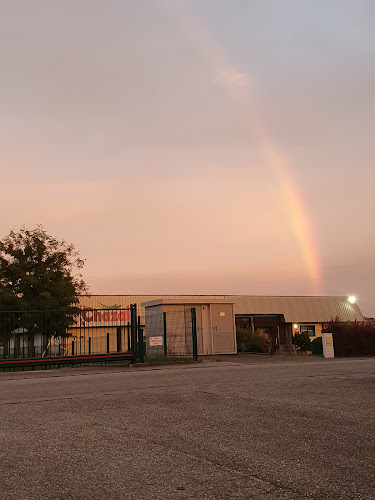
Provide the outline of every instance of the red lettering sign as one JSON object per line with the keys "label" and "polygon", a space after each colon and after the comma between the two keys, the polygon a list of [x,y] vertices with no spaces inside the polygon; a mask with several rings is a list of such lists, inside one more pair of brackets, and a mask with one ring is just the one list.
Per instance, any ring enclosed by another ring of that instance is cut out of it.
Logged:
{"label": "red lettering sign", "polygon": [[[93,320],[92,309],[87,308],[81,312],[81,315],[83,319],[83,321],[88,322],[94,321]],[[91,312],[91,316],[90,314]]]}
{"label": "red lettering sign", "polygon": [[130,321],[130,311],[128,307],[124,310],[98,310],[88,307],[81,311],[81,315],[83,322],[91,323],[92,322],[120,322],[122,323]]}

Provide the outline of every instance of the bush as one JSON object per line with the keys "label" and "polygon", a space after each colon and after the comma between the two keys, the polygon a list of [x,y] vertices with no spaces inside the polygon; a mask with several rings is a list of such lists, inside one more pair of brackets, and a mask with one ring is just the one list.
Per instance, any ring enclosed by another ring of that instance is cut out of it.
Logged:
{"label": "bush", "polygon": [[322,337],[317,337],[311,342],[311,346],[312,354],[315,355],[322,355],[323,353]]}
{"label": "bush", "polygon": [[323,332],[329,332],[333,334],[333,340],[335,356],[362,356],[375,355],[375,323],[366,321],[360,322],[342,322],[339,318],[335,318],[323,325]]}
{"label": "bush", "polygon": [[238,352],[250,352],[269,353],[271,348],[270,343],[267,336],[256,331],[254,332],[250,329],[242,328],[238,326],[236,330],[237,338],[237,346]]}
{"label": "bush", "polygon": [[292,339],[292,344],[296,345],[297,349],[303,351],[307,351],[311,350],[311,341],[307,333],[303,332],[305,333],[299,334],[295,334]]}

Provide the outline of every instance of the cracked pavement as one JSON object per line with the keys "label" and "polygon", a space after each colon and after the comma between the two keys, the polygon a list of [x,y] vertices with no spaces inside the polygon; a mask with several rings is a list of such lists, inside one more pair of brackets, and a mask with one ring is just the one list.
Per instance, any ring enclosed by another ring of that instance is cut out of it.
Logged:
{"label": "cracked pavement", "polygon": [[375,359],[276,358],[253,355],[222,357],[220,362],[209,360],[196,364],[149,367],[126,367],[100,366],[42,371],[0,373],[0,464],[1,499],[211,499],[252,498],[265,499],[338,498],[375,499],[374,413],[375,405]]}

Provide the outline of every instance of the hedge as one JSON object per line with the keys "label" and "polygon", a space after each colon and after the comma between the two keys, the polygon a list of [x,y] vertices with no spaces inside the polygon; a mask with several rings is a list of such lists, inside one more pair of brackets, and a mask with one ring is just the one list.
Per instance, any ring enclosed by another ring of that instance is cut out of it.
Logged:
{"label": "hedge", "polygon": [[375,356],[375,324],[367,321],[359,322],[343,322],[337,318],[328,322],[323,325],[323,332],[329,332],[333,334],[333,339],[335,356]]}

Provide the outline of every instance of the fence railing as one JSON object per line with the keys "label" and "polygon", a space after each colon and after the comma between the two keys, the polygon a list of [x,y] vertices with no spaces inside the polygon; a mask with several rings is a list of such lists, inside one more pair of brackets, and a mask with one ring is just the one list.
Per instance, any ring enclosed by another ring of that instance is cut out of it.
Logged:
{"label": "fence railing", "polygon": [[72,363],[95,362],[95,356],[101,363],[105,359],[122,359],[134,362],[143,362],[143,332],[135,303],[126,308],[120,309],[84,309],[73,311],[0,311],[0,367],[7,365],[27,363],[28,367],[32,359],[37,364],[63,364],[68,358]]}

